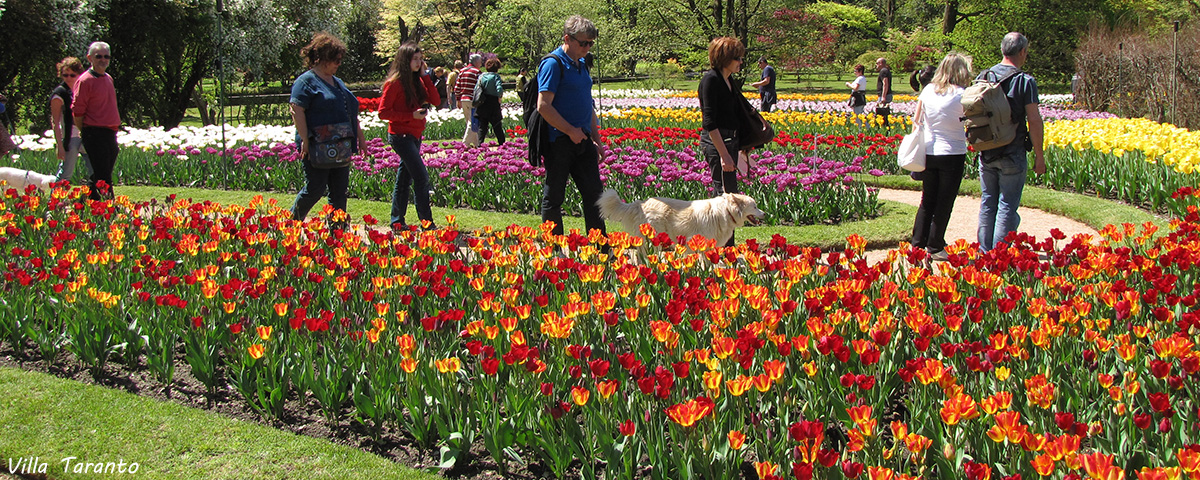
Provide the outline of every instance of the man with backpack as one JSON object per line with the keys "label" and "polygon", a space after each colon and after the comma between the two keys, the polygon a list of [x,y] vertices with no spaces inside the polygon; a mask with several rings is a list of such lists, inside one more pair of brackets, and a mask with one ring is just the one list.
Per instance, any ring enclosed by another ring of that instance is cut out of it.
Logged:
{"label": "man with backpack", "polygon": [[[1045,174],[1046,166],[1043,151],[1043,121],[1039,111],[1038,89],[1034,77],[1020,70],[1027,60],[1029,41],[1024,35],[1011,31],[1000,42],[1004,61],[978,75],[974,89],[982,82],[996,82],[1006,97],[1011,116],[1011,123],[1015,128],[1015,135],[1009,143],[997,146],[1011,135],[1002,121],[993,121],[995,127],[984,126],[976,128],[989,131],[980,137],[972,128],[971,109],[967,104],[970,92],[964,94],[964,111],[967,115],[968,138],[972,145],[985,145],[992,148],[980,148],[981,203],[978,236],[981,252],[990,251],[1011,232],[1016,231],[1020,223],[1020,217],[1017,213],[1026,179],[1028,166],[1027,151],[1033,151],[1035,158],[1034,173]],[[992,140],[993,131],[1000,141]]]}
{"label": "man with backpack", "polygon": [[[606,227],[596,204],[603,190],[599,167],[599,147],[601,140],[591,91],[592,81],[589,70],[583,59],[594,44],[599,31],[591,21],[576,14],[566,19],[561,46],[542,59],[537,72],[537,112],[548,125],[548,144],[541,146],[541,156],[544,160],[545,178],[543,183],[542,220],[554,222],[553,234],[563,235],[562,212],[567,179],[573,179],[582,197],[582,209],[587,230],[597,230],[606,235]],[[530,143],[536,142],[531,132]]]}

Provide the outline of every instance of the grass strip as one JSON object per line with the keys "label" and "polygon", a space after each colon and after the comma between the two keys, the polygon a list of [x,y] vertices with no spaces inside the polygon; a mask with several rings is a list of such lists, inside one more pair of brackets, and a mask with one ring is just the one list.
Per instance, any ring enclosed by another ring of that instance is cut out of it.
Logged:
{"label": "grass strip", "polygon": [[[1152,222],[1164,230],[1169,228],[1169,219],[1157,216],[1143,209],[1111,200],[1088,195],[1059,191],[1027,185],[1022,194],[1021,206],[1034,208],[1082,222],[1097,230],[1103,229],[1106,225],[1128,223],[1140,225],[1146,222]],[[872,187],[902,190],[921,190],[921,184],[904,175],[887,175],[880,177],[862,174],[857,176],[859,180]],[[981,196],[980,180],[964,179],[959,190],[960,195]]]}
{"label": "grass strip", "polygon": [[381,457],[346,446],[224,417],[214,413],[44,374],[0,366],[0,421],[5,433],[0,436],[0,455],[15,464],[18,457],[36,457],[47,466],[45,474],[54,479],[109,478],[122,475],[64,472],[63,458],[77,457],[69,463],[71,471],[78,462],[124,462],[140,464],[135,477],[163,479],[225,479],[272,478],[276,479],[371,478],[434,480],[440,477],[399,465]]}
{"label": "grass strip", "polygon": [[[898,243],[909,238],[916,207],[884,201],[879,217],[865,221],[849,222],[836,225],[776,226],[743,227],[735,233],[738,241],[752,238],[762,244],[768,243],[774,234],[782,235],[794,244],[826,248],[845,248],[845,237],[854,233],[868,239],[868,248],[894,247]],[[281,208],[289,208],[296,194],[289,193],[215,190],[171,187],[136,186],[117,186],[116,192],[138,202],[156,199],[161,201],[173,193],[180,199],[189,198],[195,201],[211,201],[223,204],[246,204],[258,194],[268,200],[274,199]],[[442,223],[447,215],[455,215],[457,224],[466,231],[480,230],[486,227],[501,228],[509,225],[536,226],[541,224],[541,217],[536,215],[478,211],[477,210],[436,207],[432,209],[434,219]],[[347,208],[354,223],[360,222],[364,215],[370,215],[385,224],[390,216],[390,203],[384,202],[350,199]],[[563,224],[567,230],[584,228],[583,218],[566,216]],[[412,221],[416,218],[415,208],[410,205],[406,218]],[[609,229],[620,229],[619,225],[610,222]],[[319,203],[313,210],[318,211],[325,203]]]}

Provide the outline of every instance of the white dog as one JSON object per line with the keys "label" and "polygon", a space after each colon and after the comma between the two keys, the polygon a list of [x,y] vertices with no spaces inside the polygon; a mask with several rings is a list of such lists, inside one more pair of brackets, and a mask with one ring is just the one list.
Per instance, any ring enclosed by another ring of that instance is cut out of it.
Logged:
{"label": "white dog", "polygon": [[8,187],[14,188],[22,192],[26,186],[31,184],[36,186],[44,192],[49,192],[51,189],[51,184],[56,181],[56,177],[51,175],[44,175],[36,172],[10,167],[0,167],[0,180],[7,182]]}
{"label": "white dog", "polygon": [[607,189],[597,202],[603,218],[621,223],[625,231],[639,235],[640,224],[647,223],[658,232],[665,232],[673,239],[679,236],[690,238],[697,234],[715,240],[718,246],[724,246],[732,236],[735,229],[747,221],[755,224],[765,213],[758,208],[755,199],[742,194],[724,194],[718,197],[691,201],[660,197],[656,197],[633,203],[622,202],[615,190]]}

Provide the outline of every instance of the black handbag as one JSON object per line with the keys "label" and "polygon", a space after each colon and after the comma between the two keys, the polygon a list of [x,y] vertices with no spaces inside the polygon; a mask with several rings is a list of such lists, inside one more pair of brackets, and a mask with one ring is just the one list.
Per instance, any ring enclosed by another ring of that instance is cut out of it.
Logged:
{"label": "black handbag", "polygon": [[763,146],[772,141],[775,136],[775,132],[773,126],[760,115],[762,114],[757,111],[747,102],[743,99],[743,108],[745,116],[742,126],[739,130],[738,134],[741,149],[746,150]]}

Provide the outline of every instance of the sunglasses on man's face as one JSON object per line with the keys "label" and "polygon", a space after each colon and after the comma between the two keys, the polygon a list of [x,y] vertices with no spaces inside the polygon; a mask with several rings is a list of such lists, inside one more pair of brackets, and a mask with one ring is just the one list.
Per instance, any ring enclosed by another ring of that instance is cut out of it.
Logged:
{"label": "sunglasses on man's face", "polygon": [[111,59],[112,57],[111,55],[107,54],[97,54],[92,56],[95,58],[100,59]]}
{"label": "sunglasses on man's face", "polygon": [[591,47],[595,44],[595,40],[590,40],[582,41],[572,36],[571,38],[582,47]]}

